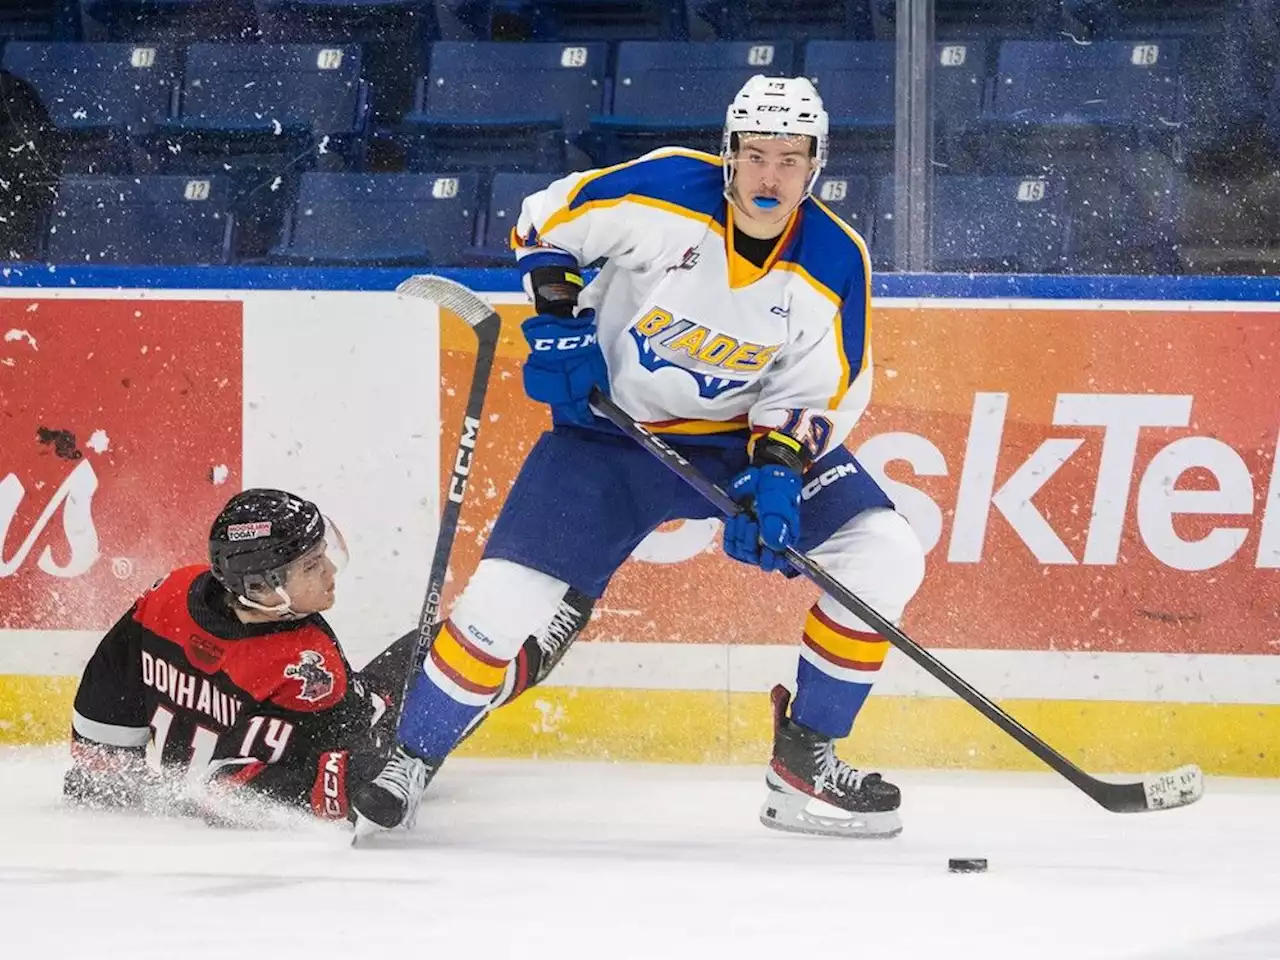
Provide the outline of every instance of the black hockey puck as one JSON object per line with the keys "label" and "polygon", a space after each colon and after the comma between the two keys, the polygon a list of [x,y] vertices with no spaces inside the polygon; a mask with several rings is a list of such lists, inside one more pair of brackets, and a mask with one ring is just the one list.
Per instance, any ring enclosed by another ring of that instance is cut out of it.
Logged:
{"label": "black hockey puck", "polygon": [[949,872],[956,873],[975,873],[986,872],[988,867],[988,861],[984,858],[953,858],[948,860],[948,866]]}

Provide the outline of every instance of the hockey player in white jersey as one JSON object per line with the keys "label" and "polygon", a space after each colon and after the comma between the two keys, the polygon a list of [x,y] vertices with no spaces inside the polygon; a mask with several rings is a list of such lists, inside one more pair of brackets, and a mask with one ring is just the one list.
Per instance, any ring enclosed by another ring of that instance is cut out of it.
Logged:
{"label": "hockey player in white jersey", "polygon": [[[714,507],[588,407],[590,391],[597,384],[630,414],[679,448],[699,469],[753,509],[725,523],[724,549],[730,557],[770,572],[792,573],[780,552],[795,545],[886,617],[896,621],[924,578],[923,550],[903,517],[843,445],[870,400],[870,265],[864,241],[811,194],[827,158],[828,116],[807,79],[755,76],[740,90],[728,111],[720,156],[668,147],[610,168],[569,175],[526,199],[512,242],[537,314],[522,325],[530,350],[523,374],[527,394],[551,407],[554,425],[531,450],[487,543],[484,558],[444,623],[408,696],[398,732],[399,750],[379,777],[353,801],[366,829],[402,825],[471,719],[486,706],[523,641],[551,618],[568,585],[595,599],[644,537],[665,521],[713,516]],[[878,774],[855,769],[837,757],[832,743],[848,734],[887,652],[888,643],[825,594],[811,608],[800,632],[795,699],[780,685],[773,690],[774,742],[761,821],[779,829],[850,836],[891,836],[900,831],[898,789]],[[580,270],[604,257],[599,277],[584,288]]]}

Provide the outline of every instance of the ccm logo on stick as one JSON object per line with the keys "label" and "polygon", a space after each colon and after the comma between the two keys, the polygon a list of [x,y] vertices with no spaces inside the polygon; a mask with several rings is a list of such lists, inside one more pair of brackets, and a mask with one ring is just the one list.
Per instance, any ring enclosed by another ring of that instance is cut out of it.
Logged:
{"label": "ccm logo on stick", "polygon": [[448,498],[451,502],[461,503],[465,494],[466,479],[469,474],[480,424],[477,419],[467,416],[464,420],[463,431],[457,452],[449,489]]}

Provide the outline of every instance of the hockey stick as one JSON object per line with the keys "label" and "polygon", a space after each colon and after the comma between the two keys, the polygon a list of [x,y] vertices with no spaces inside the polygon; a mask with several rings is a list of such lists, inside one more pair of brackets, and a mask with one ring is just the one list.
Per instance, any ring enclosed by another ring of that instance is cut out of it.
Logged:
{"label": "hockey stick", "polygon": [[395,288],[398,294],[431,302],[458,315],[474,330],[477,338],[477,353],[470,387],[453,458],[445,505],[442,511],[424,602],[418,620],[416,645],[403,681],[399,702],[394,705],[397,712],[403,707],[413,675],[419,669],[434,638],[450,556],[455,538],[481,422],[481,416],[496,352],[501,326],[500,316],[482,298],[458,282],[434,275],[416,275],[402,282]]}
{"label": "hockey stick", "polygon": [[[1193,803],[1204,794],[1203,774],[1197,765],[1187,765],[1131,783],[1115,784],[1096,779],[1055,750],[842,585],[821,566],[792,546],[784,553],[792,565],[924,669],[1017,742],[1107,810],[1118,813],[1137,812],[1178,807]],[[627,414],[613,400],[596,389],[591,398],[593,408],[677,474],[730,518],[745,509],[705,476],[682,455]]]}

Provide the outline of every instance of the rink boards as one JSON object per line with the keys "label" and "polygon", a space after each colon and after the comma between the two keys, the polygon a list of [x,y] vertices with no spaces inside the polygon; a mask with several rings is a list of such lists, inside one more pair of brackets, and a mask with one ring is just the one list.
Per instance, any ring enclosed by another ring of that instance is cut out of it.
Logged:
{"label": "rink boards", "polygon": [[[1067,754],[1098,770],[1136,770],[1195,759],[1211,772],[1280,776],[1280,473],[1276,459],[1280,420],[1280,313],[1270,289],[1207,285],[1182,301],[1133,298],[1169,294],[1155,284],[1112,284],[1111,300],[1067,299],[1095,286],[1025,285],[1015,300],[949,281],[881,284],[872,332],[877,372],[873,406],[850,442],[865,468],[882,480],[929,550],[929,576],[903,627]],[[76,674],[99,636],[149,582],[176,563],[199,561],[209,518],[232,491],[251,484],[288,487],[316,499],[345,532],[353,550],[331,620],[357,665],[416,620],[440,497],[441,458],[467,386],[470,342],[460,322],[388,292],[402,271],[306,274],[311,290],[261,289],[297,282],[242,270],[128,275],[117,290],[68,285],[0,289],[0,741],[20,742],[63,737]],[[767,748],[767,688],[793,676],[799,625],[814,591],[731,564],[718,549],[719,523],[701,520],[658,530],[617,575],[587,634],[548,685],[494,717],[468,750],[491,754],[713,762],[758,760]],[[886,766],[1034,767],[1034,762],[904,658],[892,655],[850,744],[850,755]],[[455,556],[451,596],[473,567],[525,451],[548,421],[520,392],[518,321],[529,313],[507,274],[486,274],[506,324]]]}

